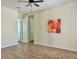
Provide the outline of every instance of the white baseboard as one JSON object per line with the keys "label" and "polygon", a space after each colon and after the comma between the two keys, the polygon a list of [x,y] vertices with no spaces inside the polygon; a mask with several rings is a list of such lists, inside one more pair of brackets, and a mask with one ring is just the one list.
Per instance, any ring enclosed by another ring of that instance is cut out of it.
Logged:
{"label": "white baseboard", "polygon": [[66,48],[60,47],[53,46],[53,47],[61,49],[66,50],[77,52],[77,50],[75,49]]}
{"label": "white baseboard", "polygon": [[45,44],[35,43],[36,44],[49,47],[52,47],[65,50],[77,52],[77,50],[75,49],[64,48],[62,47],[50,46]]}
{"label": "white baseboard", "polygon": [[1,48],[4,48],[16,45],[18,45],[18,43],[14,44],[6,45],[1,46]]}

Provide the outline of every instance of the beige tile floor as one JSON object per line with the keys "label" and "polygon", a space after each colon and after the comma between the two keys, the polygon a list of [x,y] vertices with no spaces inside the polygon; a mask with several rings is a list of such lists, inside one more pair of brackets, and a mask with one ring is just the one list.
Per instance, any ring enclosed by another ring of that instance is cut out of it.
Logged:
{"label": "beige tile floor", "polygon": [[49,47],[38,45],[33,44],[29,44],[23,43],[25,44],[19,44],[19,45],[6,48],[3,48],[1,51],[1,59],[77,59],[77,53],[75,52],[65,50],[61,49],[60,49]]}

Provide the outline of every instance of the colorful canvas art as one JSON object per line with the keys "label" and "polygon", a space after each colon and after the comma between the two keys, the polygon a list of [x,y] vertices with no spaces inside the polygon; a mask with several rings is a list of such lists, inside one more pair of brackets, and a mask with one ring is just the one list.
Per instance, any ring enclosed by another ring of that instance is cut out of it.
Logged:
{"label": "colorful canvas art", "polygon": [[60,33],[61,31],[61,19],[53,20],[52,19],[48,21],[48,33]]}

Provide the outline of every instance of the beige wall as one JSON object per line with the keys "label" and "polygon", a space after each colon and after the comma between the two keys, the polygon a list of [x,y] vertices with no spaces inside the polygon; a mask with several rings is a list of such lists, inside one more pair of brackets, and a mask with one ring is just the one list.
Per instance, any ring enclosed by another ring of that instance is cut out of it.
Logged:
{"label": "beige wall", "polygon": [[[35,40],[35,44],[37,44],[53,47],[60,48],[69,50],[76,51],[77,49],[77,44],[76,46],[77,41],[76,34],[76,2],[73,2],[65,4],[58,6],[57,6],[54,8],[47,9],[42,11],[32,13],[26,14],[23,15],[26,16],[33,14],[35,15],[34,24],[35,22],[34,27],[34,32],[35,30],[34,34],[35,32],[34,36]],[[48,19],[58,19],[56,18],[61,18],[62,24],[61,33],[48,33],[47,29],[48,31],[48,29],[47,25],[48,27]]]}
{"label": "beige wall", "polygon": [[17,23],[18,17],[18,12],[16,10],[12,10],[12,9],[1,6],[1,45],[2,49],[4,47],[13,46],[11,45],[16,45],[17,43],[18,38],[17,31],[18,33],[17,28],[18,28],[17,25],[18,21]]}

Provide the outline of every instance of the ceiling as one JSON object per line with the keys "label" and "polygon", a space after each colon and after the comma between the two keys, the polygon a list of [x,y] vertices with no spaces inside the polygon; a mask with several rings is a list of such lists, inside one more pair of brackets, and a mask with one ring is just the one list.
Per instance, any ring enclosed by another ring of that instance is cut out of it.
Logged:
{"label": "ceiling", "polygon": [[[28,3],[19,2],[19,0],[1,0],[1,5],[9,8],[15,9],[19,11],[24,13],[25,11],[27,13],[33,11],[31,12],[41,10],[48,8],[54,7],[61,4],[68,3],[72,1],[77,1],[75,0],[44,0],[44,2],[36,3],[40,5],[40,7],[37,7],[33,5],[33,7],[28,6],[30,7],[26,7],[26,6]],[[24,1],[28,1],[26,0],[21,0]],[[20,8],[17,8],[18,7]]]}

